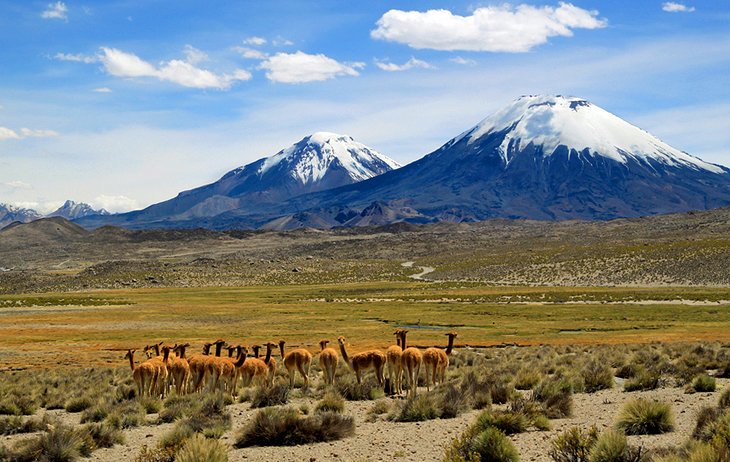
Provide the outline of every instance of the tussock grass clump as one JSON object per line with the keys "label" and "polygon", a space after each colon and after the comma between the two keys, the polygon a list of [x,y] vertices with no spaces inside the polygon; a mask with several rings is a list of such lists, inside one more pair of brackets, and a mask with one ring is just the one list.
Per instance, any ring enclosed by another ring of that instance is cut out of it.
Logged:
{"label": "tussock grass clump", "polygon": [[723,409],[725,409],[730,408],[730,387],[726,387],[723,391],[719,399],[718,406]]}
{"label": "tussock grass clump", "polygon": [[177,453],[187,440],[189,438],[195,434],[195,431],[186,423],[182,421],[176,423],[174,427],[162,435],[158,443],[159,448],[166,450],[173,454]]}
{"label": "tussock grass clump", "polygon": [[221,442],[215,439],[209,439],[197,434],[187,440],[175,457],[175,462],[227,462],[228,458],[226,448]]}
{"label": "tussock grass clump", "polygon": [[281,405],[287,404],[289,400],[289,394],[290,388],[286,385],[280,384],[276,384],[272,386],[257,387],[251,397],[251,408],[258,408]]}
{"label": "tussock grass clump", "polygon": [[701,422],[698,418],[697,426],[695,429],[695,433],[700,440],[720,444],[730,449],[730,411],[726,411],[716,417],[711,415],[707,416],[706,422]]}
{"label": "tussock grass clump", "polygon": [[206,397],[199,409],[188,417],[177,423],[181,425],[187,426],[197,433],[203,433],[205,436],[219,438],[225,431],[231,427],[231,415],[225,409],[225,400],[222,394],[219,393],[215,395]]}
{"label": "tussock grass clump", "polygon": [[107,418],[107,417],[111,411],[111,407],[108,402],[103,402],[90,407],[83,411],[80,419],[80,423],[96,422],[100,422]]}
{"label": "tussock grass clump", "polygon": [[75,413],[83,411],[89,408],[94,405],[94,400],[89,396],[83,396],[71,398],[67,400],[64,407],[67,412],[71,413]]}
{"label": "tussock grass clump", "polygon": [[34,417],[28,418],[24,418],[20,416],[14,416],[0,417],[0,435],[9,435],[36,432],[47,428],[47,424],[56,424],[56,419],[48,415],[44,415],[43,418]]}
{"label": "tussock grass clump", "polygon": [[596,359],[592,359],[583,366],[581,372],[584,382],[585,392],[592,393],[605,389],[609,389],[613,387],[614,381],[613,373],[609,365]]}
{"label": "tussock grass clump", "polygon": [[63,462],[70,462],[74,461],[80,457],[84,448],[85,441],[81,433],[71,427],[63,425],[58,425],[49,429],[37,437],[27,440],[22,441],[14,447],[7,449],[7,459],[16,462],[46,461]]}
{"label": "tussock grass clump", "polygon": [[167,398],[163,404],[163,408],[159,411],[158,422],[167,423],[175,421],[191,415],[201,407],[200,396],[192,395],[173,395]]}
{"label": "tussock grass clump", "polygon": [[436,401],[432,394],[421,394],[395,404],[395,407],[388,418],[393,421],[404,422],[416,422],[436,419],[441,415]]}
{"label": "tussock grass clump", "polygon": [[716,379],[706,374],[702,374],[697,376],[696,376],[692,383],[692,389],[698,392],[714,392],[716,389]]}
{"label": "tussock grass clump", "polygon": [[336,440],[353,435],[355,430],[354,419],[350,416],[328,412],[316,413],[310,416],[302,417],[294,408],[267,408],[259,411],[250,422],[239,434],[235,443],[235,447],[264,446],[289,446]]}
{"label": "tussock grass clump", "polygon": [[173,451],[169,449],[159,448],[148,448],[145,444],[135,459],[135,462],[174,462],[175,458],[175,455]]}
{"label": "tussock grass clump", "polygon": [[590,451],[589,462],[643,462],[645,459],[644,451],[640,448],[634,447],[629,445],[626,437],[623,433],[610,429],[601,433]]}
{"label": "tussock grass clump", "polygon": [[706,429],[712,424],[717,421],[722,414],[722,409],[715,407],[708,406],[701,408],[697,415],[695,428],[693,432],[692,437],[696,439],[705,439],[704,437]]}
{"label": "tussock grass clump", "polygon": [[674,419],[672,411],[669,404],[642,399],[636,399],[627,402],[619,415],[617,427],[629,435],[659,434],[668,432],[674,430]]}
{"label": "tussock grass clump", "polygon": [[89,449],[94,450],[98,448],[107,448],[112,447],[116,444],[124,444],[124,437],[122,431],[106,423],[90,423],[81,428],[81,432],[89,436],[93,442],[93,446]]}
{"label": "tussock grass clump", "polygon": [[503,432],[491,426],[479,432],[475,427],[470,427],[460,436],[454,439],[451,444],[445,451],[444,462],[475,462],[484,461],[507,462],[517,462],[520,460],[516,449],[512,443]]}
{"label": "tussock grass clump", "polygon": [[572,415],[573,400],[571,386],[569,382],[562,380],[548,379],[541,382],[533,392],[532,399],[542,404],[545,415],[549,418],[566,418]]}
{"label": "tussock grass clump", "polygon": [[644,370],[642,366],[636,364],[630,363],[619,367],[615,373],[615,377],[626,379],[632,378],[636,376],[639,371]]}
{"label": "tussock grass clump", "polygon": [[598,429],[594,426],[587,430],[577,427],[572,427],[559,435],[551,442],[551,448],[548,454],[555,462],[589,462],[590,453],[598,438]]}
{"label": "tussock grass clump", "polygon": [[128,401],[115,406],[105,420],[105,421],[117,428],[125,429],[137,427],[145,423],[145,411],[139,403],[135,401]]}
{"label": "tussock grass clump", "polygon": [[485,411],[478,416],[474,425],[475,430],[480,432],[490,427],[497,428],[507,435],[522,433],[526,431],[530,423],[527,417],[521,413],[506,411]]}
{"label": "tussock grass clump", "polygon": [[373,378],[364,381],[360,384],[357,384],[356,380],[350,377],[348,377],[336,382],[335,387],[341,396],[350,401],[376,400],[384,397],[384,392]]}
{"label": "tussock grass clump", "polygon": [[163,404],[161,400],[156,398],[144,397],[146,398],[140,399],[140,403],[145,411],[146,414],[152,414],[159,413],[162,408]]}
{"label": "tussock grass clump", "polygon": [[493,371],[485,371],[478,375],[474,370],[470,370],[462,379],[459,387],[463,395],[474,409],[482,409],[488,407],[492,404],[505,404],[517,394],[514,387],[510,382],[510,377],[500,374],[494,374]]}
{"label": "tussock grass clump", "polygon": [[654,371],[650,371],[642,367],[637,372],[634,377],[628,380],[624,384],[624,391],[628,392],[637,391],[653,390],[658,388],[660,384],[660,374]]}
{"label": "tussock grass clump", "polygon": [[439,414],[440,418],[455,418],[467,408],[467,399],[461,391],[457,387],[450,383],[437,389],[438,397],[437,403],[439,410]]}
{"label": "tussock grass clump", "polygon": [[340,413],[344,412],[345,406],[345,402],[343,397],[334,391],[329,391],[324,394],[322,399],[317,404],[314,411],[321,412],[331,412]]}
{"label": "tussock grass clump", "polygon": [[522,368],[515,377],[514,384],[515,389],[520,390],[530,390],[534,388],[542,379],[542,374],[538,371],[534,369],[530,370]]}

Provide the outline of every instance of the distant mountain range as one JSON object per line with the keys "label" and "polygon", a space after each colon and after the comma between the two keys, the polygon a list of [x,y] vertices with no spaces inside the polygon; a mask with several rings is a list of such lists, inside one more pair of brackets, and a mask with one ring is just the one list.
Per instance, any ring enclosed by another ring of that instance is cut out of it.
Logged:
{"label": "distant mountain range", "polygon": [[301,227],[328,228],[339,226],[379,225],[402,221],[414,223],[475,221],[495,217],[553,220],[575,219],[602,220],[714,208],[730,204],[730,169],[703,161],[672,147],[648,133],[581,98],[558,96],[523,96],[419,160],[401,168],[394,161],[346,136],[318,132],[273,155],[229,172],[215,183],[180,193],[177,197],[139,211],[110,216],[94,215],[75,219],[78,224],[91,228],[109,224],[133,228],[204,228],[219,229],[244,228],[289,229]]}
{"label": "distant mountain range", "polygon": [[0,203],[0,228],[4,227],[14,222],[25,223],[45,217],[62,217],[71,220],[94,215],[109,215],[109,212],[104,209],[95,210],[89,204],[83,203],[77,203],[71,200],[67,200],[63,205],[56,210],[44,216],[36,211],[31,209],[17,207],[7,204]]}

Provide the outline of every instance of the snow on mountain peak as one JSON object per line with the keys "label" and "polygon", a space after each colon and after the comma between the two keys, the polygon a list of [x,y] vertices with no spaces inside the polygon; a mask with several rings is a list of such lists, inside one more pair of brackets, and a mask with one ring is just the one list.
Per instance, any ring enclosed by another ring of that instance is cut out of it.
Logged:
{"label": "snow on mountain peak", "polygon": [[544,156],[549,156],[561,145],[574,149],[579,152],[588,149],[591,155],[600,155],[625,164],[630,157],[639,160],[651,159],[672,166],[682,165],[718,173],[725,172],[719,166],[708,163],[672,147],[650,134],[582,98],[563,96],[527,95],[519,98],[509,105],[496,112],[455,140],[466,137],[469,144],[492,133],[507,132],[499,149],[505,164],[510,162],[510,152],[531,143],[542,146]]}
{"label": "snow on mountain peak", "polygon": [[291,146],[268,158],[260,165],[258,173],[262,175],[283,162],[287,164],[291,176],[303,184],[309,184],[321,180],[330,169],[336,166],[343,168],[354,181],[362,181],[400,167],[398,163],[384,155],[356,141],[352,137],[328,132],[316,132]]}

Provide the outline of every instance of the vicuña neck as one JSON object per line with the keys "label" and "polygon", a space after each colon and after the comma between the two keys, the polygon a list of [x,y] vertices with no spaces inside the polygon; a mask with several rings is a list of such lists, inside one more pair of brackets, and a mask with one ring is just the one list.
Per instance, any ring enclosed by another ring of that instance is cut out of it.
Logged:
{"label": "vicu\u00f1a neck", "polygon": [[454,342],[455,336],[451,335],[450,334],[448,345],[445,351],[446,354],[449,355],[452,353]]}

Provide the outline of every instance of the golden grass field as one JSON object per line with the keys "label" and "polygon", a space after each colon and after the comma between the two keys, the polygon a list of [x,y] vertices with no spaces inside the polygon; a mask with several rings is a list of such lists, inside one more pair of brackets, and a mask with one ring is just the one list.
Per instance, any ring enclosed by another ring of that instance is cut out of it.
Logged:
{"label": "golden grass field", "polygon": [[204,342],[222,338],[231,343],[256,344],[285,338],[290,346],[304,346],[315,352],[318,340],[345,335],[353,351],[370,347],[385,347],[393,342],[392,330],[397,326],[410,326],[410,343],[421,346],[445,345],[445,331],[458,330],[457,347],[472,346],[557,344],[640,343],[659,341],[730,340],[730,288],[649,287],[615,288],[516,287],[414,281],[226,288],[185,288],[136,289],[25,295],[0,295],[0,367],[31,367],[123,364],[121,350],[158,342],[190,342],[196,352]]}

